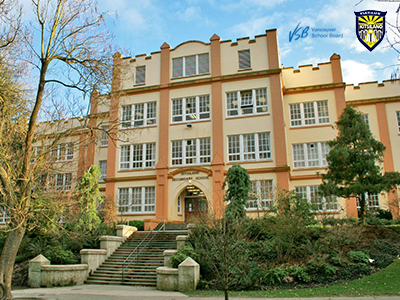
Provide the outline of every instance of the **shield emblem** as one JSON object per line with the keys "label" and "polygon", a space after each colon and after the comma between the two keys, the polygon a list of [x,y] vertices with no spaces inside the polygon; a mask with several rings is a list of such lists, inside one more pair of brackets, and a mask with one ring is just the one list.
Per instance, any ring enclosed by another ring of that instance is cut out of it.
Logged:
{"label": "shield emblem", "polygon": [[356,18],[356,32],[358,40],[370,51],[371,51],[377,47],[383,39],[385,34],[385,17],[387,12],[376,11],[372,10],[365,11],[355,12]]}

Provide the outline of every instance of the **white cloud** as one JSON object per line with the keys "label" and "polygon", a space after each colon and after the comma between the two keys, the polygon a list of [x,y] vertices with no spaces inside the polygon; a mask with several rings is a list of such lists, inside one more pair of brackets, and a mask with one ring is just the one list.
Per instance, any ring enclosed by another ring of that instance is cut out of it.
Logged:
{"label": "white cloud", "polygon": [[271,16],[269,16],[258,18],[251,18],[249,21],[240,23],[235,25],[230,28],[231,33],[236,36],[252,36],[257,35],[264,32],[268,28],[274,27],[274,24],[277,24],[278,20],[282,18],[282,13],[275,13]]}
{"label": "white cloud", "polygon": [[210,26],[214,24],[214,23],[209,20],[203,13],[200,7],[198,6],[190,6],[176,12],[176,16],[181,20],[185,22],[189,22],[192,24],[190,25],[196,24],[200,26],[205,26],[203,25]]}
{"label": "white cloud", "polygon": [[376,67],[379,67],[375,64],[365,64],[357,61],[351,60],[344,60],[341,62],[343,74],[343,81],[349,84],[354,84],[356,85],[362,82],[372,81],[376,80]]}

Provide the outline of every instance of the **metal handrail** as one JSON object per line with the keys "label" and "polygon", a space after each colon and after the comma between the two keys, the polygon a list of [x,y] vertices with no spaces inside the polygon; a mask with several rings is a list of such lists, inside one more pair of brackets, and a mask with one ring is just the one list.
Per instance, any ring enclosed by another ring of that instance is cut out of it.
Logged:
{"label": "metal handrail", "polygon": [[[122,265],[122,283],[124,280],[124,276],[126,271],[135,261],[147,246],[161,230],[165,230],[165,218],[164,220],[159,222],[156,227],[157,228],[162,222],[163,224],[147,242],[142,248],[140,251],[140,247],[145,240],[153,233],[153,230],[151,230],[139,244],[135,248],[124,261]],[[131,258],[136,251],[137,249],[138,251],[138,252],[134,258],[128,263],[130,258]],[[129,264],[125,266],[127,263]]]}

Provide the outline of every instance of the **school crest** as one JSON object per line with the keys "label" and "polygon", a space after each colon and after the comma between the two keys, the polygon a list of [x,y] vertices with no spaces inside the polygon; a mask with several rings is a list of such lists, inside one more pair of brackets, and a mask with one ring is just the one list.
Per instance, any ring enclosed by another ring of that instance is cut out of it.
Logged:
{"label": "school crest", "polygon": [[355,12],[356,18],[356,34],[359,41],[370,51],[371,51],[377,47],[383,39],[385,34],[385,17],[387,12],[383,12],[371,10]]}

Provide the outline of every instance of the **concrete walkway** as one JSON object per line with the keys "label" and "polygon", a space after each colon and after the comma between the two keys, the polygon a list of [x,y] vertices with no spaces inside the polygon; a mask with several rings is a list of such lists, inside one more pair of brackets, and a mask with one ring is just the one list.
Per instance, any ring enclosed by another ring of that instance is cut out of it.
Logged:
{"label": "concrete walkway", "polygon": [[[13,291],[15,299],[27,299],[64,300],[125,300],[132,299],[155,300],[184,300],[190,297],[178,292],[167,292],[159,291],[151,287],[126,286],[118,285],[83,285],[79,286],[64,287],[52,288],[42,288],[18,290]],[[309,299],[317,300],[400,300],[400,296],[394,297],[382,297],[336,298],[286,298],[282,299],[274,298],[269,298],[272,300],[311,300]],[[194,297],[193,300],[220,300],[224,297]],[[229,297],[233,300],[240,299],[250,299],[246,298]],[[249,298],[252,300],[257,300],[264,299],[266,298]]]}

